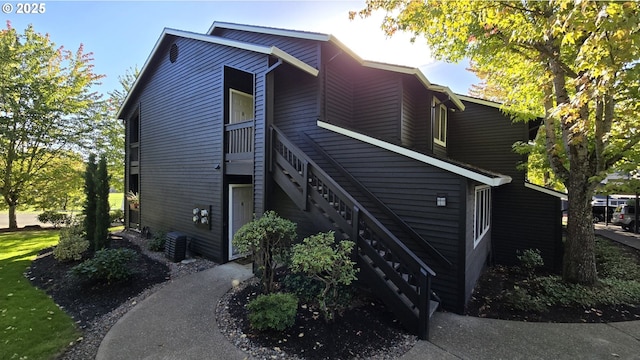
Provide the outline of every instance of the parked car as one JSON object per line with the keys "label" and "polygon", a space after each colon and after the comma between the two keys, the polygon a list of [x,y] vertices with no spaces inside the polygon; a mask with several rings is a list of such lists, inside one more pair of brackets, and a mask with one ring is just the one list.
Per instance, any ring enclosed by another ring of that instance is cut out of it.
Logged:
{"label": "parked car", "polygon": [[613,214],[611,222],[615,225],[620,225],[624,230],[629,231],[633,231],[635,227],[635,206],[630,204],[624,204],[618,206],[615,210]]}
{"label": "parked car", "polygon": [[604,222],[605,220],[605,210],[607,214],[607,221],[610,223],[614,212],[616,208],[615,206],[610,206],[606,207],[602,205],[593,205],[592,207],[592,211],[593,219],[594,223],[600,222]]}

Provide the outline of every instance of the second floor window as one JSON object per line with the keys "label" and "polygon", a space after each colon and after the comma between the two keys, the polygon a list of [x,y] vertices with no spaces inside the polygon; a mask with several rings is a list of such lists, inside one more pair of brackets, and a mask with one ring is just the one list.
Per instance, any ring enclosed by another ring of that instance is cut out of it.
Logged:
{"label": "second floor window", "polygon": [[446,106],[439,101],[434,98],[433,104],[434,132],[434,139],[435,143],[446,147],[447,129],[447,110]]}

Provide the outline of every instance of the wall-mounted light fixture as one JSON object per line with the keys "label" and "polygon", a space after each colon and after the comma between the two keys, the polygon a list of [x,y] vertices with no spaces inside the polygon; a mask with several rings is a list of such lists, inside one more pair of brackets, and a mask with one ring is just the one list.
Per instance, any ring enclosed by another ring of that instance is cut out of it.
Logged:
{"label": "wall-mounted light fixture", "polygon": [[436,199],[436,205],[439,207],[444,207],[447,205],[447,201],[446,194],[437,194]]}
{"label": "wall-mounted light fixture", "polygon": [[219,163],[215,165],[214,168],[215,170],[219,170],[221,169],[221,165]]}

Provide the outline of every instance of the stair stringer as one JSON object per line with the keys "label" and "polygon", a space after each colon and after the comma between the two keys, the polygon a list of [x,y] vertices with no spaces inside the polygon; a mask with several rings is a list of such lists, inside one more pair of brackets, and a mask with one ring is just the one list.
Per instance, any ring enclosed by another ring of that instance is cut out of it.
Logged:
{"label": "stair stringer", "polygon": [[438,304],[431,300],[431,277],[436,275],[423,261],[414,254],[373,216],[311,160],[308,156],[286,138],[276,127],[272,125],[271,142],[273,151],[270,166],[273,179],[300,209],[307,212],[317,221],[322,223],[321,227],[336,231],[337,238],[350,239],[356,243],[357,260],[362,272],[361,278],[373,286],[390,309],[409,330],[415,331],[421,339],[428,339],[429,318]]}

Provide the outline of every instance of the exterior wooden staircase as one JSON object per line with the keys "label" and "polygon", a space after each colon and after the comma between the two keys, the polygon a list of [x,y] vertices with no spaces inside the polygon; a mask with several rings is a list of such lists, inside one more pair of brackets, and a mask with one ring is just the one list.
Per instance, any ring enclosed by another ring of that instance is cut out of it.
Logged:
{"label": "exterior wooden staircase", "polygon": [[431,278],[435,275],[434,271],[412,252],[390,231],[302,151],[290,141],[286,137],[277,127],[272,126],[271,133],[272,154],[270,167],[274,180],[290,197],[301,210],[310,212],[314,217],[326,223],[340,238],[353,240],[356,244],[356,254],[361,279],[368,283],[395,314],[407,329],[415,331],[421,339],[429,339],[429,319],[440,304],[431,290]]}

